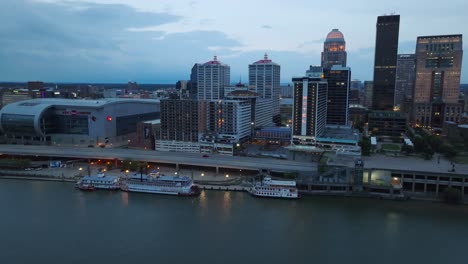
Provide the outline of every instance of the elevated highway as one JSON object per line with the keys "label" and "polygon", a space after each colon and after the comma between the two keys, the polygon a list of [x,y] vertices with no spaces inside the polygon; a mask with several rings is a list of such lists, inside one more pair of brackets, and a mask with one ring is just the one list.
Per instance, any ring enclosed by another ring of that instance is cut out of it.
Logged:
{"label": "elevated highway", "polygon": [[183,165],[217,168],[216,170],[221,168],[232,169],[242,169],[249,170],[268,169],[275,172],[300,172],[305,173],[317,171],[317,164],[310,162],[303,162],[265,158],[226,156],[222,155],[210,154],[209,157],[204,157],[199,153],[158,152],[156,151],[129,149],[105,148],[84,148],[56,146],[10,145],[0,145],[0,154],[23,156],[36,156],[56,158],[71,158],[121,160],[129,159],[139,161],[168,164]]}

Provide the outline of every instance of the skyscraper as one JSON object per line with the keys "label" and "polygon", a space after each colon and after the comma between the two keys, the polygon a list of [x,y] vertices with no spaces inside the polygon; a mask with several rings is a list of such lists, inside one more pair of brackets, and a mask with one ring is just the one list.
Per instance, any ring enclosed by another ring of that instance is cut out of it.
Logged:
{"label": "skyscraper", "polygon": [[[230,68],[228,65],[224,64],[217,60],[217,56],[214,56],[214,60],[201,64],[197,64],[193,67],[197,67],[196,71],[197,75],[197,95],[198,100],[218,100],[224,98],[224,87],[230,85]],[[192,72],[194,71],[192,68]]]}
{"label": "skyscraper", "polygon": [[324,48],[322,54],[321,66],[325,69],[329,69],[334,65],[339,65],[346,68],[347,55],[346,50],[346,43],[343,35],[338,29],[334,29],[328,33],[327,37],[324,43]]}
{"label": "skyscraper", "polygon": [[404,107],[406,102],[412,98],[413,91],[414,87],[415,71],[415,63],[416,63],[414,54],[399,54],[397,61],[397,68],[395,90],[395,106],[403,111],[408,110]]}
{"label": "skyscraper", "polygon": [[334,65],[331,69],[324,69],[324,76],[328,83],[328,93],[327,116],[327,125],[338,125],[343,126],[348,125],[349,119],[349,97],[350,93],[351,71],[349,67],[343,67],[338,65]]}
{"label": "skyscraper", "polygon": [[327,82],[325,79],[312,77],[300,77],[298,78],[293,78],[294,86],[293,125],[292,133],[293,140],[293,144],[300,145],[314,144],[317,138],[323,135],[326,126],[327,114]]}
{"label": "skyscraper", "polygon": [[394,107],[394,96],[396,72],[397,56],[398,46],[400,15],[391,15],[389,16],[379,16],[377,20],[377,26],[375,52],[374,70],[373,109],[374,110],[392,111]]}
{"label": "skyscraper", "polygon": [[372,102],[373,96],[373,81],[364,81],[364,85],[365,101],[364,99],[366,108],[371,108],[373,104]]}
{"label": "skyscraper", "polygon": [[268,58],[267,54],[265,54],[264,59],[253,63],[249,65],[249,90],[253,92],[257,93],[260,98],[268,99],[272,100],[272,117],[275,124],[280,122],[279,104],[280,90],[281,92],[280,83],[280,65],[274,62]]}
{"label": "skyscraper", "polygon": [[189,92],[189,97],[192,99],[197,99],[198,97],[198,69],[200,65],[201,64],[195,63],[191,70],[190,79],[190,80],[187,84],[187,88]]}
{"label": "skyscraper", "polygon": [[418,37],[416,49],[416,76],[414,92],[413,121],[418,125],[429,127],[442,128],[444,121],[458,121],[459,117],[463,108],[458,102],[460,87],[460,80],[463,50],[462,41],[462,35],[444,35],[440,36],[428,36]]}

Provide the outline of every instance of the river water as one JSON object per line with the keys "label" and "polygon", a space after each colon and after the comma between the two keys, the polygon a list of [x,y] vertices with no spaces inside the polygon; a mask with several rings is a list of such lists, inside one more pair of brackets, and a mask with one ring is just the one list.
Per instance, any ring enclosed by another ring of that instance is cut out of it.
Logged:
{"label": "river water", "polygon": [[306,197],[296,201],[253,198],[246,193],[234,192],[206,191],[196,198],[105,191],[81,192],[73,188],[73,184],[67,183],[11,180],[0,180],[0,263],[176,263],[357,263],[468,263],[468,206],[454,207],[436,203],[422,202],[400,202],[377,200],[323,197]]}

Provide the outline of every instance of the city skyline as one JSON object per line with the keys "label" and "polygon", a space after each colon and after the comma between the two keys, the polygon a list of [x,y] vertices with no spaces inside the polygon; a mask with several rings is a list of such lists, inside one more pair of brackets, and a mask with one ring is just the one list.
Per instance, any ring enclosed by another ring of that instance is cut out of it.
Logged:
{"label": "city skyline", "polygon": [[[468,4],[463,1],[452,0],[442,7],[424,5],[424,10],[419,9],[422,1],[382,3],[360,1],[350,7],[344,2],[332,11],[316,16],[302,16],[313,4],[305,2],[283,5],[279,2],[269,2],[268,7],[261,1],[249,4],[249,9],[242,3],[221,3],[209,1],[198,2],[192,1],[135,1],[113,0],[69,1],[42,0],[18,1],[7,0],[0,3],[0,32],[4,37],[1,42],[0,81],[17,81],[40,80],[48,82],[126,82],[130,80],[140,83],[174,83],[180,79],[188,80],[193,63],[207,61],[215,55],[222,61],[231,66],[232,81],[239,79],[248,80],[248,64],[267,53],[270,58],[282,66],[281,83],[290,83],[292,77],[301,76],[308,65],[320,65],[323,43],[328,32],[337,27],[345,35],[348,55],[348,65],[353,71],[353,79],[372,80],[375,39],[375,20],[378,15],[394,12],[401,15],[399,53],[414,53],[418,36],[433,35],[464,34],[468,32],[463,26],[468,20],[461,12]],[[319,25],[313,30],[304,35],[303,25]],[[461,82],[468,82],[468,70],[463,67]],[[326,3],[312,6],[316,8],[327,8]],[[254,15],[265,11],[268,15]],[[447,13],[451,13],[451,17],[443,17]]]}

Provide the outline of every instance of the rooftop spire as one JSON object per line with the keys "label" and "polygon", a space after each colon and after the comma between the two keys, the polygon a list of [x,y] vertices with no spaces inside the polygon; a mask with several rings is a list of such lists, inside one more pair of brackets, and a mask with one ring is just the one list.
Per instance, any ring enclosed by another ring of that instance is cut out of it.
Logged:
{"label": "rooftop spire", "polygon": [[264,55],[264,60],[268,60],[268,54],[266,52]]}

